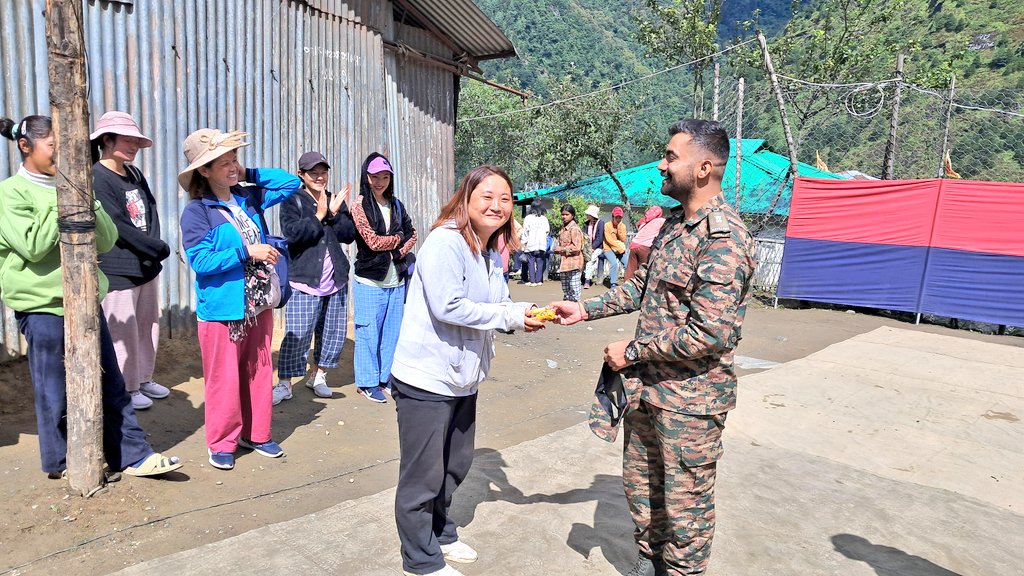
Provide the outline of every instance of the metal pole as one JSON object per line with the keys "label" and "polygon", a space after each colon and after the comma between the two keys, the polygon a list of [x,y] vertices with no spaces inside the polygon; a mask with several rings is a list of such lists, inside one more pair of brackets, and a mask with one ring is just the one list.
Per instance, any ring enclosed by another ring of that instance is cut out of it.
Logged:
{"label": "metal pole", "polygon": [[719,120],[719,107],[720,85],[720,64],[716,62],[714,68],[713,102],[713,120]]}
{"label": "metal pole", "polygon": [[785,107],[784,100],[775,70],[768,50],[767,43],[762,31],[758,30],[757,37],[760,44],[765,62],[779,109],[789,153],[790,164],[789,175],[790,180],[793,181],[798,173],[798,164],[796,150]]}
{"label": "metal pole", "polygon": [[886,146],[883,167],[883,179],[893,179],[894,175],[894,159],[896,147],[896,142],[899,118],[899,111],[903,80],[904,55],[899,53],[897,57],[896,76],[896,85],[892,109],[889,137]]}
{"label": "metal pole", "polygon": [[735,161],[735,205],[737,210],[742,216],[742,188],[741,184],[742,164],[742,128],[744,105],[744,100],[745,82],[744,78],[739,78],[738,82],[737,103],[737,113],[735,137],[736,146]]}
{"label": "metal pole", "polygon": [[951,117],[951,112],[953,107],[955,91],[955,74],[951,75],[949,94],[944,126],[943,136],[938,169],[937,174],[938,179],[944,177],[945,173],[945,159],[948,149],[948,140]]}

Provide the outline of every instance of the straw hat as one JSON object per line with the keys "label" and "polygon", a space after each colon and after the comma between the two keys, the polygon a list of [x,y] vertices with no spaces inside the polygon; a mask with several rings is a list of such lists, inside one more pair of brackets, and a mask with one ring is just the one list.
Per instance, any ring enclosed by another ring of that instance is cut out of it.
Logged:
{"label": "straw hat", "polygon": [[186,138],[184,144],[184,155],[189,164],[178,176],[178,182],[183,189],[187,190],[192,179],[193,172],[198,168],[205,165],[228,152],[250,145],[242,140],[249,135],[241,131],[223,132],[217,129],[204,128],[195,131]]}
{"label": "straw hat", "polygon": [[147,148],[153,146],[153,141],[142,134],[137,124],[130,114],[118,111],[111,111],[103,114],[97,122],[94,131],[89,135],[89,140],[93,141],[105,134],[112,134],[138,138],[142,141],[139,148]]}

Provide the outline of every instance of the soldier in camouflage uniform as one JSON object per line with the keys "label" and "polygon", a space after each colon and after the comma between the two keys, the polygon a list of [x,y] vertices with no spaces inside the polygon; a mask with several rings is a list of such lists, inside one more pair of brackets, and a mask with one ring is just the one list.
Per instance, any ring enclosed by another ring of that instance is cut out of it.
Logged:
{"label": "soldier in camouflage uniform", "polygon": [[626,376],[639,378],[643,385],[639,407],[624,417],[623,483],[634,522],[639,555],[631,576],[703,574],[708,561],[714,529],[714,491],[716,462],[722,453],[721,436],[727,412],[735,406],[736,381],[732,354],[739,340],[754,268],[754,243],[737,211],[725,202],[720,185],[729,152],[728,136],[718,122],[682,119],[669,129],[671,137],[659,168],[664,176],[662,192],[683,204],[672,212],[653,244],[650,259],[630,281],[598,297],[581,302],[553,302],[562,325],[640,310],[635,339],[610,343],[605,350],[605,362]]}

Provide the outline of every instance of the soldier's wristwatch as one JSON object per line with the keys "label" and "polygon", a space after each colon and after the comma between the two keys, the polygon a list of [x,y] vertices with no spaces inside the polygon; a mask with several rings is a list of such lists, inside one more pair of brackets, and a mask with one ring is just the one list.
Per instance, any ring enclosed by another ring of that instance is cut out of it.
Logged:
{"label": "soldier's wristwatch", "polygon": [[631,362],[637,362],[639,355],[639,351],[636,345],[635,341],[628,343],[625,349],[624,355],[627,360]]}

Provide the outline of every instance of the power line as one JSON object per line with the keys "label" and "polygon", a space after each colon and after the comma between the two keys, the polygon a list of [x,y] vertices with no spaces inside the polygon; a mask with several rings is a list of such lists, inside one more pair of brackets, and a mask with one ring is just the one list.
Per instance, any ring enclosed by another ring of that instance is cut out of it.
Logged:
{"label": "power line", "polygon": [[620,88],[627,85],[649,79],[702,61],[711,59],[756,41],[756,37],[726,48],[712,54],[684,63],[676,65],[639,77],[623,81],[618,84],[598,89],[591,92],[553,101],[548,102],[525,108],[487,115],[459,119],[459,122],[468,122],[495,118],[544,108],[588,97],[597,94]]}

